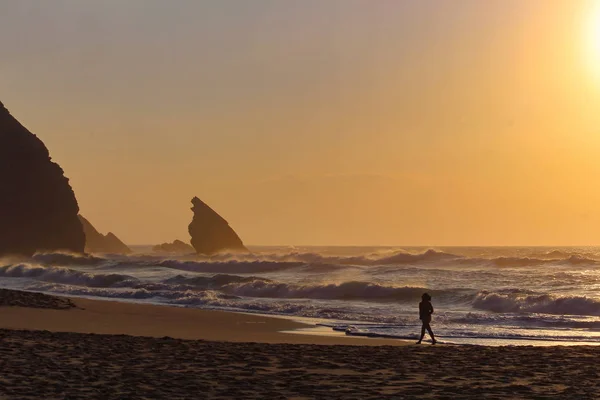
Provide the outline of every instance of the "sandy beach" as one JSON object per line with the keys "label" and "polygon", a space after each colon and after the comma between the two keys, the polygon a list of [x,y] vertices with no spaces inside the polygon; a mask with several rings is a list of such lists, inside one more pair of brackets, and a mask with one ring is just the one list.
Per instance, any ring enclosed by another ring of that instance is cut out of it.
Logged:
{"label": "sandy beach", "polygon": [[[341,336],[324,336],[302,335],[281,332],[310,327],[310,326],[287,319],[247,314],[189,308],[73,298],[69,299],[61,297],[9,290],[1,290],[0,295],[0,329],[31,330],[44,330],[55,332],[86,333],[141,336],[159,338],[167,336],[178,339],[238,342],[281,343],[296,344],[395,345],[404,345],[408,342],[397,340],[356,338]],[[2,298],[11,298],[10,303]]]}
{"label": "sandy beach", "polygon": [[402,341],[301,335],[279,332],[305,326],[289,320],[250,315],[192,309],[62,298],[37,294],[2,290],[0,294],[1,398],[148,398],[168,398],[305,399],[326,397],[331,399],[414,398],[594,398],[600,389],[596,361],[600,355],[600,349],[591,347],[502,347],[413,345]]}

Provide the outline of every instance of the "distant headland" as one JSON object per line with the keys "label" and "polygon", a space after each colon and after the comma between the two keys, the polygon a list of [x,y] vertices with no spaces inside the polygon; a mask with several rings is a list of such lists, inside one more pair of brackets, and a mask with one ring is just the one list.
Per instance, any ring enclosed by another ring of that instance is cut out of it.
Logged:
{"label": "distant headland", "polygon": [[[0,187],[0,256],[9,255],[30,256],[39,252],[107,253],[122,254],[131,254],[131,249],[110,231],[106,236],[98,232],[90,222],[81,215],[75,194],[61,167],[51,158],[48,150],[42,141],[17,121],[0,101]],[[192,199],[194,216],[188,228],[192,246],[179,240],[155,246],[153,250],[159,252],[195,253],[209,256],[223,251],[248,252],[241,239],[224,218],[196,196]]]}

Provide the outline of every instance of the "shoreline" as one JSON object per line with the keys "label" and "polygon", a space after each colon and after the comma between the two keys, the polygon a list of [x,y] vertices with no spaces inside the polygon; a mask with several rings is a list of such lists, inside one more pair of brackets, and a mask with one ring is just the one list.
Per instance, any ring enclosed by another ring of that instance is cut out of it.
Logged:
{"label": "shoreline", "polygon": [[[91,334],[127,335],[143,337],[169,337],[179,339],[236,342],[339,345],[396,346],[408,345],[411,341],[355,337],[337,334],[326,335],[320,334],[307,334],[300,331],[315,326],[296,321],[292,318],[225,311],[152,304],[139,303],[56,295],[52,294],[47,298],[56,298],[71,302],[76,306],[68,309],[34,308],[26,306],[26,299],[21,306],[0,306],[0,329],[23,330]],[[30,293],[34,295],[38,292],[20,291],[5,289],[13,293]]]}
{"label": "shoreline", "polygon": [[[219,310],[125,300],[83,297],[15,289],[0,288],[0,292],[29,294],[33,296],[48,296],[50,302],[73,305],[72,309],[59,307],[60,311],[68,311],[72,313],[69,317],[47,307],[33,308],[21,304],[17,307],[8,307],[2,302],[5,295],[0,294],[0,329],[34,330],[91,334],[128,335],[144,337],[169,337],[187,340],[201,340],[239,342],[336,345],[401,346],[414,344],[416,338],[354,334],[348,335],[323,323],[323,319],[282,315],[274,315],[231,310]],[[493,347],[516,346],[552,347],[559,346],[600,346],[600,342],[568,341],[540,339],[447,338],[442,336],[438,338],[439,345]],[[422,345],[429,345],[428,335]]]}

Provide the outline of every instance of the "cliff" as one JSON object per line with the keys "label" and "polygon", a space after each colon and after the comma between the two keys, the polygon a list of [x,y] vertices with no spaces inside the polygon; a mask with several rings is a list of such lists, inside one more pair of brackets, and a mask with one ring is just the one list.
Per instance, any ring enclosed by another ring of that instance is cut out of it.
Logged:
{"label": "cliff", "polygon": [[85,251],[92,253],[102,253],[123,254],[127,254],[131,253],[131,249],[125,244],[115,235],[110,231],[106,236],[97,231],[93,225],[85,218],[79,214],[79,219],[81,222],[85,235],[86,240],[85,245]]}
{"label": "cliff", "polygon": [[48,150],[42,141],[17,121],[0,102],[0,255],[15,254],[30,256],[36,252],[51,251],[84,252],[85,238],[82,226],[77,217],[79,209],[74,193],[60,166],[51,160]]}
{"label": "cliff", "polygon": [[229,226],[228,222],[207,205],[195,196],[192,200],[193,207],[191,208],[194,213],[193,219],[188,228],[191,238],[191,243],[198,254],[210,255],[225,251],[239,251],[246,252],[248,251],[235,231]]}

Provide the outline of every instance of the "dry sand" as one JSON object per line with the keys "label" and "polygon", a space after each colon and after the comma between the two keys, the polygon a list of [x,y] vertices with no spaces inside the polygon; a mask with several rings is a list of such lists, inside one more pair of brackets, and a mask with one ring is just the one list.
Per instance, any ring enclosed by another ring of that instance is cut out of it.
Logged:
{"label": "dry sand", "polygon": [[[193,399],[198,398],[256,399],[313,398],[343,399],[398,398],[597,398],[600,391],[597,361],[600,357],[600,347],[499,347],[410,345],[406,346],[371,346],[378,343],[399,344],[404,342],[350,338],[328,338],[280,333],[276,330],[303,326],[286,320],[219,312],[74,299],[75,307],[64,308],[65,303],[48,296],[11,293],[18,298],[19,307],[0,307],[1,326],[8,329],[0,329],[0,398],[96,398],[100,399],[137,398]],[[212,341],[159,338],[163,335],[192,339],[208,338]],[[322,345],[328,341],[351,345]]]}

